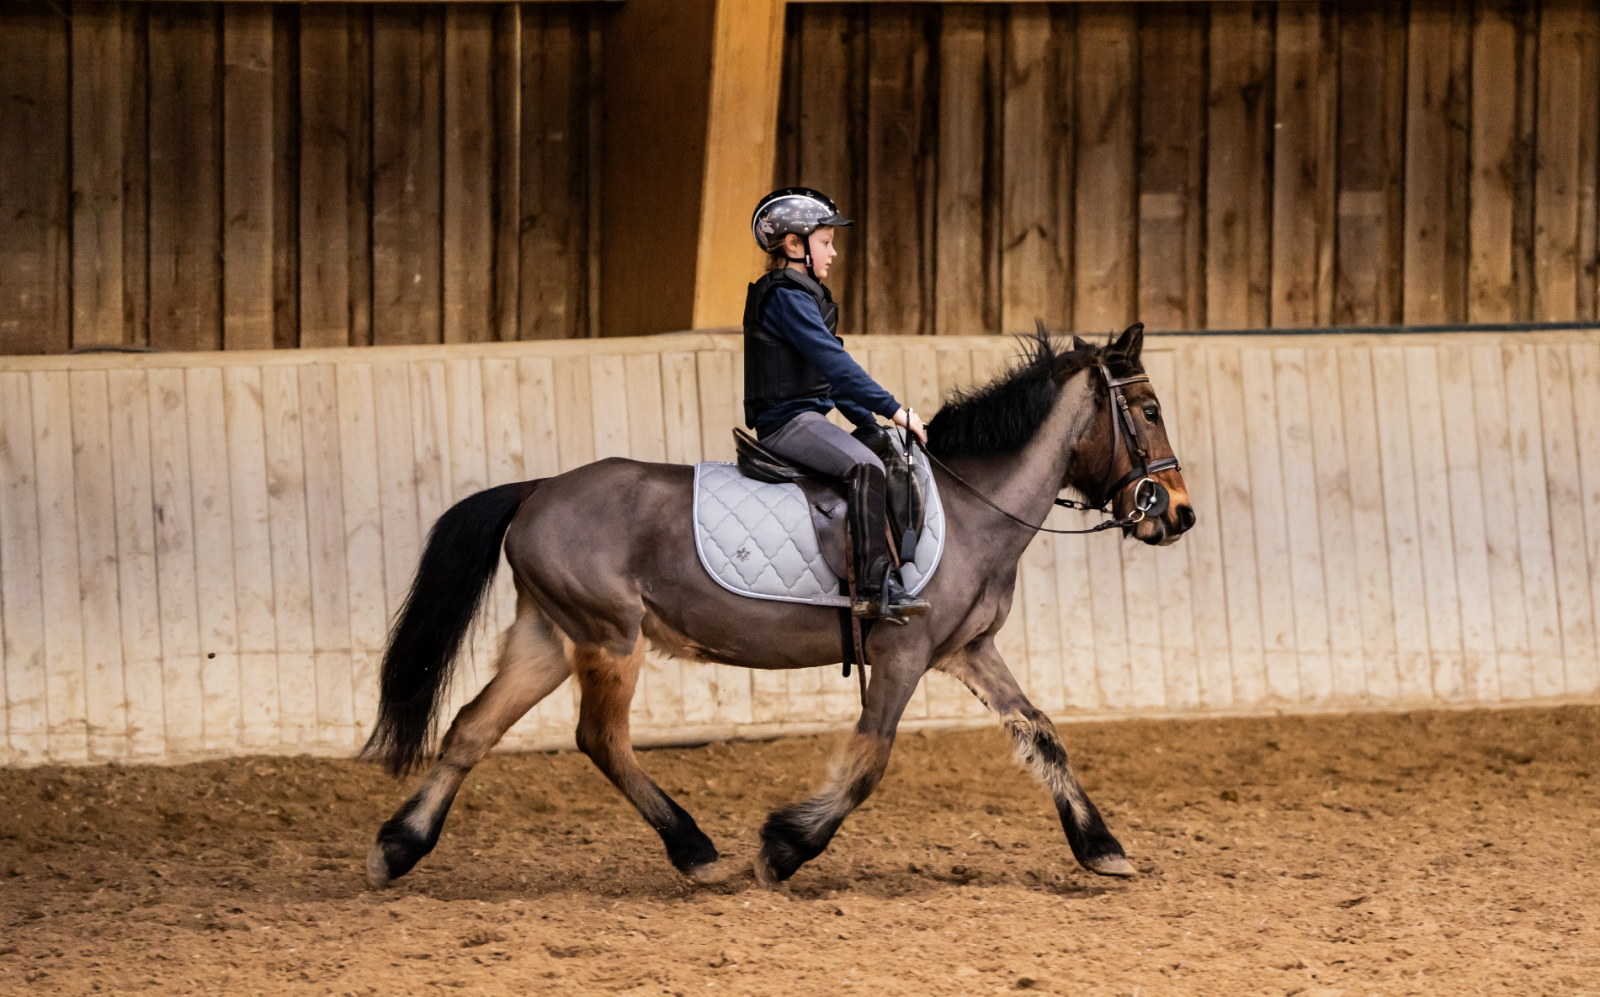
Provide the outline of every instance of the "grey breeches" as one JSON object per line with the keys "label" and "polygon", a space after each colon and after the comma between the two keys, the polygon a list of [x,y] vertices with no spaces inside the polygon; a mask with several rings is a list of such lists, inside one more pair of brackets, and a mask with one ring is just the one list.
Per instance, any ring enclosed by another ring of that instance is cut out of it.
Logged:
{"label": "grey breeches", "polygon": [[845,479],[853,467],[862,464],[872,465],[883,471],[882,462],[872,451],[845,430],[831,423],[821,413],[805,412],[795,417],[761,442],[765,447],[777,454],[829,475]]}

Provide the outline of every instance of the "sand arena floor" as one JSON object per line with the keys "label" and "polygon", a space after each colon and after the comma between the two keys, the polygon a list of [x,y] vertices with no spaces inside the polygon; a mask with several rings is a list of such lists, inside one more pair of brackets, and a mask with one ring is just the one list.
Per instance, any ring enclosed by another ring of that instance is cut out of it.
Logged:
{"label": "sand arena floor", "polygon": [[[797,874],[787,895],[764,892],[742,871],[718,887],[692,887],[673,874],[655,837],[581,755],[494,756],[469,779],[435,854],[388,892],[368,892],[359,872],[368,843],[403,791],[371,766],[332,760],[257,758],[171,767],[0,770],[0,991],[9,994],[964,994],[1024,990],[1085,996],[1600,994],[1600,707],[1497,712],[1069,725],[1062,729],[1084,781],[1143,875],[1130,882],[1097,879],[1076,868],[1046,795],[1013,765],[998,731],[904,735],[881,791],[848,822],[829,852]],[[833,737],[646,752],[645,767],[701,821],[734,868],[747,871],[761,815],[818,783]]]}

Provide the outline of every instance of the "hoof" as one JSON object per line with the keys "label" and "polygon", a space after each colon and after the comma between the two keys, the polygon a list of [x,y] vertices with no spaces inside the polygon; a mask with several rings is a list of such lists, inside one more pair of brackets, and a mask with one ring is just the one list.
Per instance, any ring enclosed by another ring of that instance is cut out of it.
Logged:
{"label": "hoof", "polygon": [[366,879],[371,888],[377,890],[387,888],[392,881],[388,862],[383,845],[380,843],[371,849],[368,856],[366,866]]}
{"label": "hoof", "polygon": [[782,882],[767,857],[764,850],[753,861],[753,872],[758,883],[761,887],[769,891],[776,891],[780,889]]}
{"label": "hoof", "polygon": [[1135,877],[1139,874],[1125,856],[1116,854],[1108,854],[1088,860],[1084,864],[1089,871],[1099,875],[1113,877]]}
{"label": "hoof", "polygon": [[681,870],[683,875],[694,883],[704,885],[713,885],[725,882],[729,877],[722,867],[720,861],[713,861]]}

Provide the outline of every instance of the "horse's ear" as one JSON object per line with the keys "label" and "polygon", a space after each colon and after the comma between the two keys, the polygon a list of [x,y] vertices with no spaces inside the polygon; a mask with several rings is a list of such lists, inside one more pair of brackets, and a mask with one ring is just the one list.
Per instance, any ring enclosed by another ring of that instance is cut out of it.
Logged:
{"label": "horse's ear", "polygon": [[1112,346],[1113,350],[1121,354],[1132,364],[1137,364],[1141,355],[1144,329],[1143,323],[1135,323],[1124,331]]}
{"label": "horse's ear", "polygon": [[1079,336],[1073,335],[1073,347],[1074,351],[1083,352],[1092,352],[1094,348],[1092,344],[1088,341]]}

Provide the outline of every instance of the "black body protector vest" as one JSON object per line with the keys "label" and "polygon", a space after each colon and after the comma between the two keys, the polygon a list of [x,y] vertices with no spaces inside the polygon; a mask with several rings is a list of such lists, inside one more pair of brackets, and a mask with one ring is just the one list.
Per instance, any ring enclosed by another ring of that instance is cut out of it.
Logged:
{"label": "black body protector vest", "polygon": [[766,299],[775,288],[782,286],[801,290],[815,299],[828,332],[837,339],[838,309],[827,288],[808,276],[785,267],[770,272],[749,286],[743,321],[745,358],[745,423],[753,429],[760,414],[775,405],[800,399],[828,397],[832,390],[822,371],[786,340],[765,328],[761,318]]}

